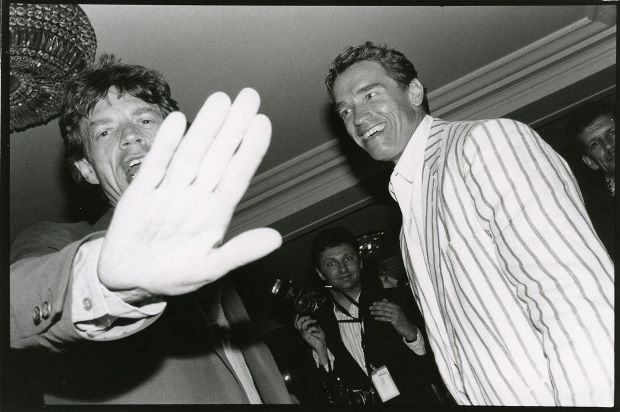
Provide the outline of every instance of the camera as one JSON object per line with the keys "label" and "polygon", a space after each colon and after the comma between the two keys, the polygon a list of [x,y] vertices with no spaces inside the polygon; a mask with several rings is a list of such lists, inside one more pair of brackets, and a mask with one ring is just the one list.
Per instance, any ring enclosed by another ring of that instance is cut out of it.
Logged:
{"label": "camera", "polygon": [[370,386],[366,388],[353,388],[345,386],[339,376],[322,383],[323,389],[329,403],[333,405],[346,405],[357,406],[379,404],[378,396],[374,388]]}
{"label": "camera", "polygon": [[285,282],[280,279],[276,279],[271,291],[271,293],[282,298],[283,299],[292,303],[295,311],[300,315],[307,315],[312,316],[322,311],[329,306],[329,299],[325,296],[316,292],[306,291],[300,288],[296,287],[293,280],[289,280]]}

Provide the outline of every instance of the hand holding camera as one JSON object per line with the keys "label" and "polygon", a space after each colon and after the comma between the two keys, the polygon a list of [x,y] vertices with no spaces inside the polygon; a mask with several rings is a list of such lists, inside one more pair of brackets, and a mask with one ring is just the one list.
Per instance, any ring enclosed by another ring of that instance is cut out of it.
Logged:
{"label": "hand holding camera", "polygon": [[319,358],[319,363],[324,366],[328,366],[328,358],[325,334],[323,330],[318,324],[316,320],[307,315],[301,315],[297,314],[295,317],[295,327],[301,334],[303,338],[313,349]]}

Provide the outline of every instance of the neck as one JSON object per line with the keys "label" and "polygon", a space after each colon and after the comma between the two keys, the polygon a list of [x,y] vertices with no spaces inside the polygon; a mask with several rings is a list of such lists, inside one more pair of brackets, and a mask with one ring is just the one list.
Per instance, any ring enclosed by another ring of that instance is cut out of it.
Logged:
{"label": "neck", "polygon": [[346,308],[352,303],[347,299],[343,293],[346,293],[350,297],[357,300],[359,294],[361,290],[361,286],[358,286],[352,290],[344,292],[339,291],[333,288],[330,291],[332,297],[334,301],[335,301],[342,306]]}
{"label": "neck", "polygon": [[[414,115],[415,117],[413,124],[414,125],[413,130],[410,131],[405,148],[409,143],[411,139],[412,139],[415,132],[420,126],[420,125],[427,114],[423,110],[419,111],[416,110]],[[404,148],[399,155],[392,160],[395,166],[396,165],[400,159],[404,151]]]}

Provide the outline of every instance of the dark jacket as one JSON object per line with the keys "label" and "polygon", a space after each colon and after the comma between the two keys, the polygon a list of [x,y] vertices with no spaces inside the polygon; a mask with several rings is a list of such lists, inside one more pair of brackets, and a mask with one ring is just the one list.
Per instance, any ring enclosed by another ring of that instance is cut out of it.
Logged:
{"label": "dark jacket", "polygon": [[[379,282],[363,281],[359,303],[360,307],[359,314],[363,320],[364,332],[363,346],[367,367],[371,364],[375,367],[386,365],[401,395],[388,401],[387,404],[437,405],[438,402],[430,384],[440,381],[432,356],[429,352],[430,348],[426,340],[427,355],[422,356],[416,355],[404,342],[391,325],[384,322],[376,321],[370,314],[369,305],[384,298],[399,305],[408,317],[418,328],[423,329],[424,324],[414,304],[410,291],[401,288],[383,289]],[[372,388],[371,381],[344,346],[333,310],[329,308],[316,318],[325,332],[328,347],[335,359],[332,374],[324,373],[322,369],[317,369],[317,378],[324,382],[333,379],[333,375],[340,377],[345,386],[356,388]]]}
{"label": "dark jacket", "polygon": [[[89,340],[78,335],[73,328],[71,318],[71,267],[78,246],[85,241],[102,235],[109,220],[109,215],[93,227],[85,223],[73,224],[43,224],[23,233],[13,244],[11,274],[11,347],[21,351],[28,349],[33,351],[22,357],[33,362],[36,370],[23,370],[23,364],[11,365],[38,378],[46,403],[137,403],[141,404],[166,403],[248,403],[247,397],[224,353],[216,327],[211,322],[216,293],[220,294],[223,309],[231,327],[231,338],[242,352],[262,400],[266,403],[290,403],[291,399],[272,355],[263,342],[259,340],[242,302],[231,283],[225,278],[192,294],[171,298],[163,314],[146,319],[138,330],[114,341],[101,342]],[[33,308],[49,307],[49,311],[33,322]]]}

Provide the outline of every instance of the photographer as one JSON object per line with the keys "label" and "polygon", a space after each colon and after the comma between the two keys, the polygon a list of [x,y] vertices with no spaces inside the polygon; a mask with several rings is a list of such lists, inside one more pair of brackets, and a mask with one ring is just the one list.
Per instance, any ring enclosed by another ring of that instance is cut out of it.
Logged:
{"label": "photographer", "polygon": [[376,276],[362,276],[362,264],[354,236],[344,228],[332,228],[320,232],[313,242],[312,251],[316,272],[327,285],[332,304],[327,310],[317,312],[316,317],[296,315],[295,326],[312,349],[316,367],[313,374],[321,382],[330,403],[353,403],[350,397],[352,391],[360,395],[363,404],[374,403],[433,405],[439,404],[430,382],[438,382],[432,358],[426,354],[425,341],[421,331],[416,325],[424,324],[413,306],[396,290],[384,290]]}

